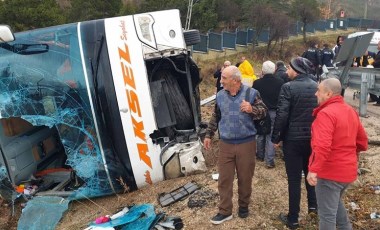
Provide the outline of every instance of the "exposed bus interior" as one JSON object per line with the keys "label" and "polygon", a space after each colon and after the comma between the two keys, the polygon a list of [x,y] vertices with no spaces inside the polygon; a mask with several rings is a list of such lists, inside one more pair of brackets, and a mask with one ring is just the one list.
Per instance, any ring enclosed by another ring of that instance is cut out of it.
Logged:
{"label": "exposed bus interior", "polygon": [[[153,141],[162,146],[161,159],[165,179],[175,178],[187,174],[186,170],[196,173],[205,170],[204,158],[201,154],[201,147],[199,143],[199,138],[202,127],[200,124],[199,90],[198,86],[201,81],[198,68],[192,60],[186,55],[179,55],[148,61],[146,62],[151,92],[157,125],[158,131],[150,135]],[[185,143],[186,147],[180,144]]]}
{"label": "exposed bus interior", "polygon": [[82,185],[83,181],[76,177],[74,172],[70,166],[66,164],[67,158],[57,130],[55,127],[50,128],[46,126],[35,126],[19,117],[12,117],[10,118],[4,118],[0,119],[0,149],[4,166],[8,172],[8,178],[16,191],[28,195],[56,195],[58,194],[66,196],[70,195],[72,191]]}

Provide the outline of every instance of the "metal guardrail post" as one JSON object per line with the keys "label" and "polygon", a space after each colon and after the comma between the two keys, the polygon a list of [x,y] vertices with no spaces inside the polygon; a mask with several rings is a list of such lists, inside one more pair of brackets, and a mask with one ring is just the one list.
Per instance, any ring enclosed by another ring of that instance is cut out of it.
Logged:
{"label": "metal guardrail post", "polygon": [[368,116],[367,115],[367,106],[368,88],[368,80],[369,74],[367,73],[362,73],[361,80],[361,90],[360,94],[359,111],[359,116],[364,117]]}

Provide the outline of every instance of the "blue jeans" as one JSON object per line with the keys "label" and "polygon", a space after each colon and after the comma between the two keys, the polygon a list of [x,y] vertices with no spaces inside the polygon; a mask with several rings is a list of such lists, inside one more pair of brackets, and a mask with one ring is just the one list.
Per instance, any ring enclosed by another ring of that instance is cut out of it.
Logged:
{"label": "blue jeans", "polygon": [[256,155],[257,157],[265,160],[266,164],[274,165],[275,151],[274,145],[271,141],[271,137],[273,130],[274,121],[276,116],[276,111],[274,110],[268,110],[271,120],[271,133],[266,135],[258,135],[256,136],[257,146],[257,150]]}
{"label": "blue jeans", "polygon": [[329,180],[319,178],[315,189],[316,193],[318,206],[319,224],[319,229],[328,230],[342,229],[343,230],[352,230],[352,226],[347,215],[347,212],[341,199],[344,192],[349,184],[347,183],[341,183]]}

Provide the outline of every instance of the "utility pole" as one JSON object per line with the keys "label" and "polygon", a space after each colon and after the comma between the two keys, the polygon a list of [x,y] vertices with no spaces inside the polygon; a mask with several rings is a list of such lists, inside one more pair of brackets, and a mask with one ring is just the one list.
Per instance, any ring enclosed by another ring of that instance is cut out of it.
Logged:
{"label": "utility pole", "polygon": [[328,7],[328,13],[327,18],[330,19],[331,11],[331,4],[332,0],[329,0]]}
{"label": "utility pole", "polygon": [[193,0],[189,0],[187,13],[185,26],[185,30],[189,30],[190,26],[191,18],[193,3]]}
{"label": "utility pole", "polygon": [[368,5],[368,0],[365,0],[364,11],[364,17],[362,18],[367,19],[367,15]]}

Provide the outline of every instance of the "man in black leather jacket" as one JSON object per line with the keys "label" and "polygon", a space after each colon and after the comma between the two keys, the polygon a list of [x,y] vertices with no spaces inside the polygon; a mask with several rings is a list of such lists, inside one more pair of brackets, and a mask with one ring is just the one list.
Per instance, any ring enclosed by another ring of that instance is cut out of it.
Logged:
{"label": "man in black leather jacket", "polygon": [[[290,63],[290,67],[287,72],[291,81],[284,84],[281,89],[279,97],[275,121],[271,141],[278,147],[279,142],[283,140],[283,147],[286,170],[288,178],[289,206],[289,210],[288,214],[280,213],[280,219],[291,229],[295,229],[299,227],[298,219],[300,208],[302,170],[305,176],[308,172],[308,161],[311,154],[311,147],[310,143],[311,135],[311,124],[313,120],[312,115],[313,110],[317,105],[317,99],[315,95],[317,88],[317,83],[311,79],[310,73],[313,73],[313,64],[305,58],[298,57],[292,59]],[[310,186],[305,178],[307,193],[309,212],[317,213],[317,205],[314,187]]]}

